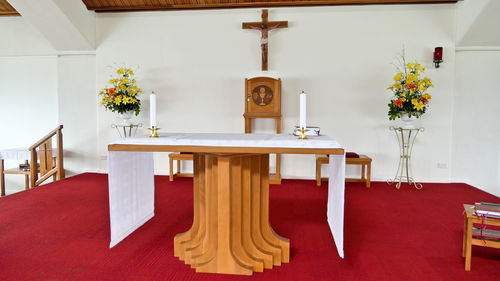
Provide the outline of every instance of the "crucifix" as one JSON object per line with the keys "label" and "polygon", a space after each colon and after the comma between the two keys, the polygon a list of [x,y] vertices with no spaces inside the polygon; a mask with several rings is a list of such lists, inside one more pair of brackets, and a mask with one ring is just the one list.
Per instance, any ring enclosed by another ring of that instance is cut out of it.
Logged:
{"label": "crucifix", "polygon": [[262,13],[262,22],[246,22],[242,23],[242,29],[250,29],[259,30],[261,33],[261,40],[262,62],[262,70],[267,71],[268,69],[268,31],[279,28],[288,28],[288,21],[274,21],[268,22],[268,10],[263,8]]}

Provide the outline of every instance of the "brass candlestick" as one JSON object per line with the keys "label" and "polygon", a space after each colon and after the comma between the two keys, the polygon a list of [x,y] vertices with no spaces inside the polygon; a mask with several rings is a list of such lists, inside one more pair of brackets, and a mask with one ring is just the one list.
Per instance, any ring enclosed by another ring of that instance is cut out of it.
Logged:
{"label": "brass candlestick", "polygon": [[308,130],[303,127],[300,129],[300,133],[298,139],[301,140],[306,140],[308,139],[306,135],[306,133]]}
{"label": "brass candlestick", "polygon": [[160,128],[155,127],[157,126],[153,126],[150,128],[147,129],[151,131],[151,132],[149,137],[152,138],[157,138],[158,136],[157,132]]}

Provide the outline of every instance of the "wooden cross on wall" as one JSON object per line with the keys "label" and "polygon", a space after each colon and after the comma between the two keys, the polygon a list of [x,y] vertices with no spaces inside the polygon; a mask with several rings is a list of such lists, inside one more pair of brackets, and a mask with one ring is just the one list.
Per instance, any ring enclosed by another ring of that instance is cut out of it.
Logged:
{"label": "wooden cross on wall", "polygon": [[259,30],[261,33],[261,40],[262,62],[262,70],[267,71],[268,69],[268,31],[279,28],[288,28],[288,21],[274,21],[268,22],[268,10],[263,8],[262,13],[262,22],[246,22],[242,23],[242,29],[250,29]]}

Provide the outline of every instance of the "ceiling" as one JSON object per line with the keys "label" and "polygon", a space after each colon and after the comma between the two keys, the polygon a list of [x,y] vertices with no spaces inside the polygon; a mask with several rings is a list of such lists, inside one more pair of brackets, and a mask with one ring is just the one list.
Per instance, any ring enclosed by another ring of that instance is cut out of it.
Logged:
{"label": "ceiling", "polygon": [[[336,5],[354,5],[377,4],[418,4],[441,3],[455,3],[459,0],[364,0],[202,0],[204,1],[196,0],[82,0],[88,10],[93,10],[97,12],[143,11],[148,10],[174,10],[197,9],[234,8],[263,7],[296,6]],[[19,15],[13,7],[5,0],[0,0],[0,16],[14,16]]]}
{"label": "ceiling", "polygon": [[0,16],[14,16],[19,15],[13,7],[5,0],[0,0]]}

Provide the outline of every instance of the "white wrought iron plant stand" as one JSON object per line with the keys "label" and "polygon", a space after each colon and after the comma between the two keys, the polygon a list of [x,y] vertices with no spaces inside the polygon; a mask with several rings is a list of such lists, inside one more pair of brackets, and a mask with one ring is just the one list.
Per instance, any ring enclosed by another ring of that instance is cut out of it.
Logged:
{"label": "white wrought iron plant stand", "polygon": [[130,137],[136,136],[135,135],[136,133],[138,128],[141,127],[142,127],[142,123],[135,124],[129,123],[131,124],[125,124],[121,123],[123,124],[113,124],[112,123],[111,128],[116,128],[117,131],[121,138]]}
{"label": "white wrought iron plant stand", "polygon": [[388,182],[390,184],[396,182],[396,188],[400,189],[402,181],[406,181],[409,186],[413,186],[417,189],[422,189],[423,185],[415,181],[411,165],[411,155],[414,143],[418,133],[424,131],[423,127],[418,128],[414,128],[396,127],[391,126],[390,129],[394,131],[396,135],[400,149],[400,157],[397,171],[394,179],[389,179]]}

